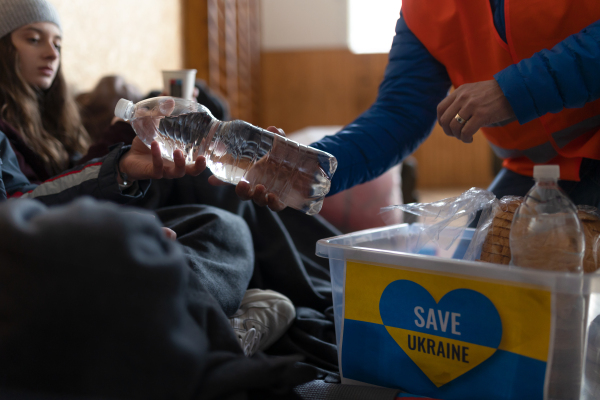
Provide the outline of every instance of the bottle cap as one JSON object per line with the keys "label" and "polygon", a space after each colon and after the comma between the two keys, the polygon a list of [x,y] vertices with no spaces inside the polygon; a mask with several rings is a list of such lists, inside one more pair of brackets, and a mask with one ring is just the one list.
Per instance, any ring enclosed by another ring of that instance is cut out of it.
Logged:
{"label": "bottle cap", "polygon": [[533,171],[534,179],[553,179],[558,180],[560,176],[560,169],[559,165],[535,165]]}
{"label": "bottle cap", "polygon": [[121,98],[118,102],[115,108],[115,116],[123,119],[127,121],[133,118],[134,112],[134,105],[132,101]]}

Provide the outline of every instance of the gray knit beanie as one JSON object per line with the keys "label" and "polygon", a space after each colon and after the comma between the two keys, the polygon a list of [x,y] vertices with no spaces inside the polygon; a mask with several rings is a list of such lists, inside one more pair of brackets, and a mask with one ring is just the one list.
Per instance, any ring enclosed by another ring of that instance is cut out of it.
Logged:
{"label": "gray knit beanie", "polygon": [[50,22],[56,24],[62,31],[58,13],[52,4],[45,0],[0,0],[0,38],[25,25],[40,22]]}

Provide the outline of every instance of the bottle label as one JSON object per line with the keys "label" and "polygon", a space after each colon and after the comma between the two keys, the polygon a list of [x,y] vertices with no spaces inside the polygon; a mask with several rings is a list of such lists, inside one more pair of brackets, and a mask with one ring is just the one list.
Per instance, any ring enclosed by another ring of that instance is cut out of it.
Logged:
{"label": "bottle label", "polygon": [[[552,313],[552,295],[550,291],[536,288],[511,285],[506,282],[477,280],[466,276],[431,273],[397,266],[385,267],[347,261],[343,329],[340,350],[342,378],[383,386],[402,389],[410,393],[436,398],[459,399],[503,398],[510,399],[542,399],[550,344]],[[506,397],[499,396],[499,393],[507,393]]]}

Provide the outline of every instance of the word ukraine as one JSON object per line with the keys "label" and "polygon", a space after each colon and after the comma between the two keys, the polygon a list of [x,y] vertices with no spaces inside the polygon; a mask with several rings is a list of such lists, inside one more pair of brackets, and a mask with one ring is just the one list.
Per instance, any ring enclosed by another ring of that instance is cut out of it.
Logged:
{"label": "word ukraine", "polygon": [[[437,341],[435,340],[408,334],[408,348],[412,350],[463,362],[468,363],[467,359],[469,348],[465,346],[458,345],[441,340]],[[423,307],[418,306],[414,308],[414,312],[417,317],[414,324],[418,327],[428,329],[438,330],[438,325],[436,318],[435,310],[430,307],[426,322],[422,315],[424,311]],[[451,333],[455,335],[461,335],[456,328],[461,324],[457,321],[461,314],[447,311],[443,314],[442,310],[436,310],[439,317],[439,328],[442,332],[446,332],[449,320],[451,317]]]}

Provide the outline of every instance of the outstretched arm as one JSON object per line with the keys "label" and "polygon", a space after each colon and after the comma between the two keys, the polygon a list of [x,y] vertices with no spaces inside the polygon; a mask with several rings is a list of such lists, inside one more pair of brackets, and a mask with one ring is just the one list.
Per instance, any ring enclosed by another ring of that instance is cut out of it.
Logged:
{"label": "outstretched arm", "polygon": [[[375,103],[366,111],[350,124],[334,135],[326,137],[310,146],[336,156],[338,167],[333,177],[328,195],[332,195],[355,185],[374,179],[396,165],[413,152],[427,137],[432,129],[436,119],[436,105],[447,95],[451,82],[444,66],[436,60],[410,30],[401,15],[396,26],[396,32],[389,55],[389,62]],[[245,184],[237,184],[236,191],[241,198],[254,200],[258,205],[267,205],[275,211],[283,208],[275,198],[258,186],[253,193]],[[272,132],[277,133],[277,128],[269,127]]]}
{"label": "outstretched arm", "polygon": [[376,178],[414,152],[430,133],[436,120],[436,106],[446,96],[451,85],[450,79],[444,66],[436,60],[410,30],[401,15],[396,26],[396,32],[389,55],[389,62],[375,102],[369,109],[335,135],[325,137],[311,146],[334,155],[338,162],[338,167],[333,177],[329,195],[333,194]]}

